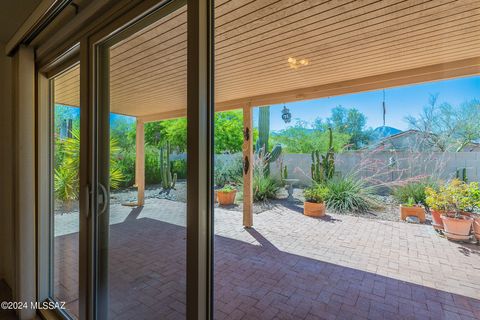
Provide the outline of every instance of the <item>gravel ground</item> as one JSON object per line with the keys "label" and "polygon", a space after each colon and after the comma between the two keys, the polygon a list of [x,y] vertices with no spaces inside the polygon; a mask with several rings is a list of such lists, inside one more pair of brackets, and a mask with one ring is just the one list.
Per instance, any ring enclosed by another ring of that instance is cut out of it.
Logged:
{"label": "gravel ground", "polygon": [[[283,188],[281,188],[278,195],[278,199],[267,201],[269,202],[258,202],[254,203],[254,213],[259,214],[270,209],[284,207],[301,212],[303,212],[303,190],[298,188],[294,189],[294,194],[295,201],[289,201],[286,199],[288,195],[287,191]],[[384,207],[369,213],[360,214],[350,213],[343,214],[354,216],[359,216],[367,218],[392,221],[399,221],[399,204],[390,196],[377,196],[380,203],[385,203]],[[146,187],[145,194],[145,199],[166,199],[175,201],[186,202],[186,180],[181,180],[176,183],[175,189],[170,190],[168,193],[162,191],[161,185],[150,185]],[[111,192],[111,204],[122,204],[136,201],[137,196],[137,192],[136,188],[127,188],[129,189],[116,190]],[[235,211],[243,211],[243,204],[241,198],[241,193],[237,193],[236,205],[228,206],[222,206],[223,209]],[[65,213],[78,210],[78,206],[75,202],[71,208],[66,209],[58,206],[59,210],[56,210],[57,213]],[[427,213],[426,217],[427,219],[426,224],[430,223],[430,215]],[[217,203],[215,206],[220,207]]]}
{"label": "gravel ground", "polygon": [[[175,201],[186,202],[186,180],[180,180],[176,182],[175,189],[171,189],[168,193],[162,191],[161,185],[147,185],[145,192],[145,199],[151,199],[155,198],[160,199],[166,199]],[[126,203],[131,202],[135,202],[137,199],[137,188],[129,188],[127,189],[117,190],[111,191],[110,200],[112,204]]]}

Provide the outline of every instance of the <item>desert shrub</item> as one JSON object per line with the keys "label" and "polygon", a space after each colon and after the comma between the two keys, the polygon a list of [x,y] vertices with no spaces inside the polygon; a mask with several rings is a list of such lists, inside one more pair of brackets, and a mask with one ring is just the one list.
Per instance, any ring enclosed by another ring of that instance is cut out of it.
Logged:
{"label": "desert shrub", "polygon": [[275,199],[280,188],[280,183],[273,178],[269,176],[258,174],[254,174],[253,179],[253,195],[254,201],[266,201],[270,199]]}
{"label": "desert shrub", "polygon": [[418,182],[413,182],[400,186],[395,187],[393,190],[393,196],[398,202],[403,204],[408,202],[410,198],[413,198],[415,204],[419,204],[426,205],[425,201],[426,197],[425,189],[428,187],[434,188],[436,187],[436,183],[429,181],[416,181]]}
{"label": "desert shrub", "polygon": [[186,160],[182,159],[172,160],[172,173],[177,174],[177,178],[180,179],[186,179],[187,175],[187,165]]}
{"label": "desert shrub", "polygon": [[425,191],[426,195],[426,202],[428,206],[434,210],[459,213],[460,212],[474,212],[480,208],[480,190],[479,183],[473,182],[468,184],[458,179],[454,179],[448,183],[440,186],[436,190],[430,187],[426,187]]}
{"label": "desert shrub", "polygon": [[136,156],[134,147],[127,149],[122,149],[117,155],[117,167],[122,173],[124,177],[123,182],[122,180],[118,188],[123,188],[132,186],[135,182],[135,166]]}
{"label": "desert shrub", "polygon": [[[156,184],[160,183],[161,179],[160,168],[160,152],[158,147],[151,145],[145,145],[145,180],[147,184]],[[133,168],[135,168],[135,164],[134,166]]]}
{"label": "desert shrub", "polygon": [[216,186],[223,186],[226,184],[233,184],[237,183],[241,180],[242,176],[242,161],[241,154],[236,154],[228,156],[220,157],[215,157],[214,172],[214,182]]}
{"label": "desert shrub", "polygon": [[364,181],[353,176],[348,176],[342,177],[338,176],[326,181],[323,185],[328,189],[328,193],[326,197],[326,203],[328,208],[333,211],[339,213],[367,213],[381,206],[374,196],[375,192],[375,187],[366,185]]}

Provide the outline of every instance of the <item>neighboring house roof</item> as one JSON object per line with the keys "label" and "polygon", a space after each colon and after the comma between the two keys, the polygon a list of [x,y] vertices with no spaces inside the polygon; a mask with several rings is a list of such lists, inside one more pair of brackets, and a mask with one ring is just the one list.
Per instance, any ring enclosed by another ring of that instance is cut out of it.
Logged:
{"label": "neighboring house roof", "polygon": [[[391,135],[369,145],[364,148],[370,150],[375,149],[396,150],[394,151],[408,150],[431,151],[439,151],[437,147],[428,138],[436,135],[432,133],[427,133],[414,129],[410,129],[405,131]],[[480,143],[476,142],[471,142],[460,151],[466,152],[476,152],[480,151]]]}

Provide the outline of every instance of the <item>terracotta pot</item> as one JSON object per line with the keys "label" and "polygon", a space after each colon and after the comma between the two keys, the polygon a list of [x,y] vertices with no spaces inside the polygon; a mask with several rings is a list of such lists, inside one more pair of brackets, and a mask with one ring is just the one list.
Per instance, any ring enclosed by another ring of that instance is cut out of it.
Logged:
{"label": "terracotta pot", "polygon": [[425,222],[425,210],[423,206],[415,206],[409,207],[401,205],[400,206],[400,218],[401,220],[405,220],[407,216],[416,216],[422,224]]}
{"label": "terracotta pot", "polygon": [[470,237],[471,228],[472,228],[473,219],[469,216],[461,215],[457,218],[452,216],[442,215],[441,218],[444,224],[444,233],[448,239],[455,240],[468,240]]}
{"label": "terracotta pot", "polygon": [[439,211],[431,210],[432,222],[434,228],[438,230],[443,230],[444,228],[443,219],[442,221],[441,216],[444,212],[443,211]]}
{"label": "terracotta pot", "polygon": [[222,205],[231,205],[235,203],[236,190],[228,192],[221,191],[217,191],[217,199],[219,204]]}
{"label": "terracotta pot", "polygon": [[312,217],[321,217],[325,215],[325,204],[324,202],[320,203],[306,202],[304,202],[304,215]]}
{"label": "terracotta pot", "polygon": [[480,216],[477,216],[473,217],[473,228],[476,239],[480,241]]}

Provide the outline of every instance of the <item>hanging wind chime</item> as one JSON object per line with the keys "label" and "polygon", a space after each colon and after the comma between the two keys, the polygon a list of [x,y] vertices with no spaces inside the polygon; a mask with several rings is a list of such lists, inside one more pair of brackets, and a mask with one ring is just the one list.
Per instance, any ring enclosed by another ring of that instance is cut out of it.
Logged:
{"label": "hanging wind chime", "polygon": [[286,106],[285,104],[282,110],[282,118],[285,123],[290,123],[291,121],[291,115],[290,111]]}
{"label": "hanging wind chime", "polygon": [[383,112],[383,127],[385,127],[386,123],[386,111],[385,94],[385,89],[383,89],[383,100],[382,104]]}

